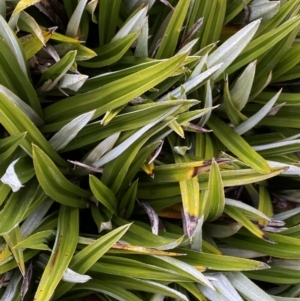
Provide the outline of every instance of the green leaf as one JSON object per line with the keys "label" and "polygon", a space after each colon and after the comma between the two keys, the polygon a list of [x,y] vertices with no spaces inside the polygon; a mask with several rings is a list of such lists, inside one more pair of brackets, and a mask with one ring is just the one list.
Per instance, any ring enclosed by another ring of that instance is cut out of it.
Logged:
{"label": "green leaf", "polygon": [[257,62],[258,61],[254,61],[247,66],[243,72],[238,78],[233,88],[231,89],[230,94],[232,102],[237,110],[240,111],[244,108],[247,103],[248,102],[252,86],[254,80]]}
{"label": "green leaf", "polygon": [[14,248],[24,248],[37,249],[39,250],[52,251],[46,243],[50,240],[51,241],[55,236],[55,232],[52,230],[47,230],[45,231],[37,232],[23,240],[18,243]]}
{"label": "green leaf", "polygon": [[51,197],[51,198],[60,203],[68,206],[82,208],[86,208],[87,204],[83,199],[86,199],[90,197],[90,193],[67,180],[58,168],[53,162],[40,148],[33,144],[33,161],[36,174],[38,180],[45,193]]}
{"label": "green leaf", "polygon": [[109,43],[112,39],[115,34],[117,28],[117,24],[119,12],[121,4],[121,0],[117,0],[112,2],[108,0],[104,0],[99,2],[99,12],[98,16],[99,32],[99,38],[100,44],[101,46]]}
{"label": "green leaf", "polygon": [[78,34],[79,27],[82,16],[83,13],[87,2],[87,0],[80,0],[78,3],[78,4],[69,21],[66,31],[66,35],[72,37],[76,37]]}
{"label": "green leaf", "polygon": [[[41,110],[41,105],[38,98],[37,94],[27,74],[24,74],[13,53],[7,42],[9,41],[0,39],[0,60],[1,72],[0,83],[2,84],[20,97],[25,102],[31,106],[36,113],[40,116],[42,115]],[[0,18],[0,28],[1,26],[1,16]],[[1,35],[1,29],[0,32]]]}
{"label": "green leaf", "polygon": [[226,206],[224,210],[224,212],[236,221],[243,225],[246,228],[252,233],[258,237],[266,241],[271,242],[273,241],[267,237],[259,228],[246,217],[244,216],[242,211],[235,207],[231,206]]}
{"label": "green leaf", "polygon": [[265,221],[270,221],[270,218],[263,213],[257,209],[240,201],[235,200],[228,198],[225,199],[226,208],[229,207],[233,207],[236,209],[243,215],[251,220],[255,220],[256,221],[262,219],[267,220]]}
{"label": "green leaf", "polygon": [[[259,188],[259,199],[258,210],[263,213],[268,217],[271,218],[273,215],[273,208],[270,196],[268,191],[265,186],[260,185]],[[268,223],[268,221],[263,218],[262,217],[259,221],[259,225],[262,226],[266,226]]]}
{"label": "green leaf", "polygon": [[233,61],[234,61],[250,42],[257,30],[260,24],[260,19],[249,24],[240,30],[234,35],[224,42],[219,48],[209,55],[208,60],[208,66],[211,67],[221,63],[223,63],[222,67],[213,75],[213,79],[216,79],[220,75],[221,75],[223,71],[229,67]]}
{"label": "green leaf", "polygon": [[274,299],[270,296],[263,290],[246,277],[246,276],[239,272],[235,272],[237,273],[227,273],[226,275],[229,280],[234,287],[244,296],[250,301],[264,300],[267,301],[274,301]]}
{"label": "green leaf", "polygon": [[6,97],[15,105],[26,114],[29,119],[37,126],[40,126],[44,124],[43,120],[40,117],[30,106],[23,101],[16,95],[11,91],[4,86],[0,85],[0,93],[2,94]]}
{"label": "green leaf", "polygon": [[119,60],[133,44],[137,37],[137,33],[131,33],[117,40],[113,41],[108,44],[93,50],[96,52],[97,56],[87,61],[81,62],[83,61],[81,61],[77,63],[81,66],[93,68],[98,68],[111,65]]}
{"label": "green leaf", "polygon": [[238,157],[244,162],[258,172],[264,174],[270,173],[270,168],[267,162],[256,152],[250,146],[245,140],[236,133],[231,128],[218,118],[215,116],[213,114],[207,124],[213,131],[215,136],[234,154]]}
{"label": "green leaf", "polygon": [[111,161],[120,155],[132,144],[144,134],[157,124],[175,112],[179,109],[179,106],[175,106],[175,107],[171,109],[166,113],[162,115],[158,118],[137,131],[131,136],[114,148],[108,152],[102,157],[100,159],[93,163],[93,166],[98,168]]}
{"label": "green leaf", "polygon": [[27,77],[28,77],[27,65],[21,48],[17,38],[15,34],[9,26],[6,21],[1,15],[0,18],[0,34],[7,44],[10,50],[18,64],[20,69],[21,69],[23,74]]}
{"label": "green leaf", "polygon": [[141,6],[133,15],[129,17],[129,18],[116,34],[111,41],[115,41],[120,39],[131,33],[140,33],[142,27],[144,26],[146,18],[147,11],[147,7],[143,7]]}
{"label": "green leaf", "polygon": [[[93,266],[95,262],[99,260],[112,246],[115,243],[120,239],[129,228],[131,224],[127,224],[123,226],[116,229],[101,237],[91,244],[76,254],[73,258],[70,264],[70,268],[78,273],[83,274]],[[53,298],[56,299],[72,288],[74,284],[68,283],[61,283],[58,287]]]}
{"label": "green leaf", "polygon": [[[173,250],[187,255],[180,258],[183,262],[185,262],[197,268],[202,269],[205,267],[211,270],[224,271],[235,271],[256,270],[265,269],[269,267],[268,265],[262,262],[243,258],[227,256],[224,255],[210,254],[202,252],[198,252],[186,249],[177,249]],[[265,243],[269,245],[275,246],[268,243]]]}
{"label": "green leaf", "polygon": [[25,263],[23,251],[22,249],[17,249],[13,248],[21,241],[21,235],[19,226],[17,226],[8,233],[3,234],[3,236],[13,255],[14,259],[16,262],[23,276],[25,276]]}
{"label": "green leaf", "polygon": [[1,235],[5,234],[9,232],[14,228],[19,225],[19,223],[23,220],[26,213],[32,203],[35,202],[42,203],[46,198],[46,196],[38,186],[36,179],[32,179],[31,181],[26,184],[26,186],[19,191],[10,195],[9,198],[4,207],[0,212],[0,227]]}
{"label": "green leaf", "polygon": [[102,181],[98,179],[94,176],[90,175],[89,179],[89,183],[91,190],[93,194],[100,203],[101,203],[114,214],[116,215],[117,213],[117,200],[115,196],[111,190],[106,186],[102,183]]}
{"label": "green leaf", "polygon": [[27,132],[25,137],[20,143],[21,147],[30,155],[32,151],[31,143],[35,143],[37,145],[42,149],[56,162],[63,166],[67,166],[69,164],[59,156],[53,149],[45,138],[23,111],[13,102],[17,100],[17,98],[10,99],[4,94],[0,92],[0,110],[1,114],[0,117],[0,121],[2,124],[11,135],[16,135],[22,133]]}
{"label": "green leaf", "polygon": [[[24,53],[26,60],[28,60],[32,58],[35,54],[39,52],[42,48],[44,46],[39,37],[34,34],[30,34],[20,38],[20,40]],[[53,34],[53,30],[43,30],[42,33],[43,39],[46,44]]]}
{"label": "green leaf", "polygon": [[222,29],[225,15],[226,7],[229,3],[225,2],[221,0],[217,0],[217,1],[212,2],[208,5],[203,3],[202,5],[206,5],[206,9],[205,9],[207,13],[203,12],[204,22],[203,26],[203,30],[201,38],[200,48],[204,48],[202,47],[209,45],[210,43],[214,43],[219,39]]}
{"label": "green leaf", "polygon": [[233,237],[228,237],[221,240],[232,246],[242,249],[250,250],[271,256],[286,259],[300,259],[299,252],[300,247],[299,244],[299,239],[272,233],[268,233],[269,238],[275,241],[275,245],[258,238],[251,236],[250,238],[248,233],[247,236],[238,234]]}
{"label": "green leaf", "polygon": [[179,35],[188,10],[190,4],[190,0],[180,0],[176,6],[175,10],[172,12],[172,16],[167,27],[165,31],[157,53],[155,57],[157,59],[167,58],[172,56],[174,53],[176,46],[178,42]]}
{"label": "green leaf", "polygon": [[69,142],[73,140],[81,129],[85,127],[88,122],[90,121],[94,114],[94,111],[93,111],[81,115],[72,120],[72,121],[59,130],[49,141],[49,143],[53,148],[53,149],[57,151],[63,149]]}
{"label": "green leaf", "polygon": [[58,83],[59,81],[67,72],[72,66],[75,60],[77,52],[75,51],[70,51],[61,59],[56,63],[46,70],[42,75],[38,84],[40,91],[45,92],[52,90]]}
{"label": "green leaf", "polygon": [[118,139],[119,139],[120,133],[118,132],[108,137],[98,144],[87,156],[84,160],[83,163],[90,165],[97,161],[106,153],[111,150]]}
{"label": "green leaf", "polygon": [[232,124],[236,126],[240,124],[242,122],[247,120],[247,117],[242,114],[235,106],[232,100],[229,89],[228,77],[226,75],[226,78],[224,82],[224,101],[225,109],[229,119],[232,123]]}
{"label": "green leaf", "polygon": [[215,220],[220,217],[223,212],[225,205],[225,200],[224,189],[221,175],[219,167],[217,162],[213,157],[209,176],[208,189],[207,199],[208,201],[207,205],[209,206],[209,212],[207,218],[208,221],[212,221]]}
{"label": "green leaf", "polygon": [[284,23],[277,28],[272,30],[265,34],[260,36],[249,43],[247,47],[243,51],[237,59],[234,64],[231,65],[226,71],[229,75],[235,71],[246,64],[254,60],[264,53],[272,47],[300,24],[300,17],[294,17]]}
{"label": "green leaf", "polygon": [[52,252],[48,262],[44,270],[38,287],[34,299],[37,301],[47,301],[51,299],[69,264],[73,257],[77,244],[78,239],[79,223],[79,218],[78,209],[69,207],[61,206],[59,214],[56,238]]}
{"label": "green leaf", "polygon": [[[271,169],[271,173],[267,174],[261,174],[252,169],[228,170],[222,170],[221,173],[224,187],[238,186],[262,181],[276,176],[282,173],[286,170],[286,167],[277,167]],[[155,182],[155,178],[154,181],[148,182],[140,182],[137,194],[137,198],[150,199],[158,199],[168,197],[176,196],[181,194],[178,183],[163,183]],[[207,189],[208,185],[209,173],[200,173],[198,176],[199,184],[201,189]]]}
{"label": "green leaf", "polygon": [[129,219],[133,211],[135,204],[136,197],[138,184],[138,180],[136,180],[136,181],[132,183],[124,195],[120,203],[118,208],[119,214],[119,216],[125,219]]}
{"label": "green leaf", "polygon": [[234,128],[235,132],[239,134],[240,135],[242,135],[249,130],[250,130],[264,118],[270,111],[277,100],[282,90],[281,90],[268,102],[255,114],[251,116],[251,117]]}
{"label": "green leaf", "polygon": [[46,41],[45,41],[43,32],[34,18],[32,18],[29,14],[24,11],[23,10],[20,14],[18,22],[18,28],[19,26],[22,30],[27,31],[34,34],[40,41],[43,44],[41,45],[45,45]]}
{"label": "green leaf", "polygon": [[71,97],[70,97],[48,107],[44,111],[45,122],[55,122],[59,129],[61,124],[65,124],[69,118],[74,118],[80,111],[80,114],[96,109],[95,118],[100,116],[107,111],[111,110],[128,102],[153,87],[166,78],[173,74],[184,61],[186,57],[186,54],[181,54],[160,63],[154,66],[148,67],[141,71],[103,86],[90,92]]}
{"label": "green leaf", "polygon": [[[178,246],[182,241],[184,237],[175,238],[177,239],[172,238],[168,238],[157,235],[152,234],[150,231],[143,228],[133,223],[128,231],[124,236],[123,240],[131,244],[149,248],[155,248],[159,250],[167,250],[172,249]],[[118,226],[122,226],[127,222],[122,219],[117,217],[114,217],[112,222]]]}
{"label": "green leaf", "polygon": [[158,99],[157,98],[157,102],[165,101],[170,99],[170,95],[173,97],[178,98],[182,98],[181,93],[182,95],[182,89],[184,89],[185,93],[188,93],[195,89],[206,82],[212,75],[213,74],[222,67],[222,63],[214,66],[194,77],[189,80],[182,85],[173,90],[169,92],[169,94],[163,96]]}
{"label": "green leaf", "polygon": [[3,163],[7,160],[10,155],[14,152],[20,143],[21,140],[25,138],[26,134],[24,133],[19,133],[21,134],[14,135],[0,140],[0,162]]}
{"label": "green leaf", "polygon": [[125,289],[119,286],[116,286],[115,283],[106,281],[106,279],[93,279],[84,284],[78,284],[71,290],[74,291],[74,296],[69,294],[67,295],[69,296],[64,297],[64,300],[68,301],[69,300],[71,301],[78,296],[78,293],[83,290],[87,290],[91,292],[95,292],[104,294],[107,296],[114,298],[115,300],[126,301],[141,301],[143,300],[137,297],[137,296]]}

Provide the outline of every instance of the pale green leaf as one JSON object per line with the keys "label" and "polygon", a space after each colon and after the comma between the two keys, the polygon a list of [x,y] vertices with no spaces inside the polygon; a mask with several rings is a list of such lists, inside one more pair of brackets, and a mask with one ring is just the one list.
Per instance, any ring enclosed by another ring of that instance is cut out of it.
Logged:
{"label": "pale green leaf", "polygon": [[78,239],[79,223],[79,218],[78,209],[69,207],[61,206],[59,214],[57,231],[56,238],[52,252],[48,262],[44,270],[38,287],[36,291],[34,299],[37,301],[47,301],[51,299],[71,260],[72,260],[77,244]]}
{"label": "pale green leaf", "polygon": [[234,35],[223,43],[219,48],[209,55],[208,60],[208,66],[211,67],[221,63],[223,63],[222,67],[213,75],[213,79],[216,79],[235,59],[245,48],[251,40],[256,32],[260,24],[260,19],[249,24],[239,31]]}
{"label": "pale green leaf", "polygon": [[63,127],[49,140],[49,144],[53,147],[53,149],[57,151],[63,149],[69,142],[73,140],[81,129],[85,127],[87,123],[91,120],[95,112],[96,111],[92,111],[81,115],[72,120],[72,121]]}
{"label": "pale green leaf", "polygon": [[79,27],[83,12],[87,3],[87,0],[79,0],[78,4],[69,21],[66,31],[66,35],[70,37],[76,37],[78,34]]}

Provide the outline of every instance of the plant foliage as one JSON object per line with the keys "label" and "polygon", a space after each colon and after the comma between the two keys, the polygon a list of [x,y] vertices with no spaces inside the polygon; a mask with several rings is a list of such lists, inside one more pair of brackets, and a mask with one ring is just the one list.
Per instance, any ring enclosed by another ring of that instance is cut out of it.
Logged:
{"label": "plant foliage", "polygon": [[300,48],[300,0],[216,0],[212,1],[184,0],[1,0],[0,5],[0,162],[0,301],[93,300],[152,301],[157,300],[235,300],[299,300],[300,290],[299,182],[300,170],[299,158]]}

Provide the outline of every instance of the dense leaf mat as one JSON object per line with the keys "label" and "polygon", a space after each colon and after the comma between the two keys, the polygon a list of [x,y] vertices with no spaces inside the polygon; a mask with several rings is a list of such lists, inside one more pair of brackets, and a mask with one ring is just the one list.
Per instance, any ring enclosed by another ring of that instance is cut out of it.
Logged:
{"label": "dense leaf mat", "polygon": [[300,211],[299,207],[300,95],[300,0],[216,0],[212,1],[186,0],[1,0],[0,5],[0,242],[0,300],[5,301],[64,301],[147,301],[176,300],[239,301],[300,300]]}

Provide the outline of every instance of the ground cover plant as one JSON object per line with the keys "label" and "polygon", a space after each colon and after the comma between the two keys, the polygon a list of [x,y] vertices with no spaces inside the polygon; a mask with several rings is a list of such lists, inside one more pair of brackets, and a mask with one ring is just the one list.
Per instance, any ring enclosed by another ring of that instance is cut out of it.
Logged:
{"label": "ground cover plant", "polygon": [[0,117],[1,129],[0,152],[0,301],[90,300],[105,301],[114,300],[135,301],[184,300],[239,301],[300,300],[300,226],[299,187],[300,39],[300,0],[217,0],[213,1],[183,0],[10,0],[0,2]]}

